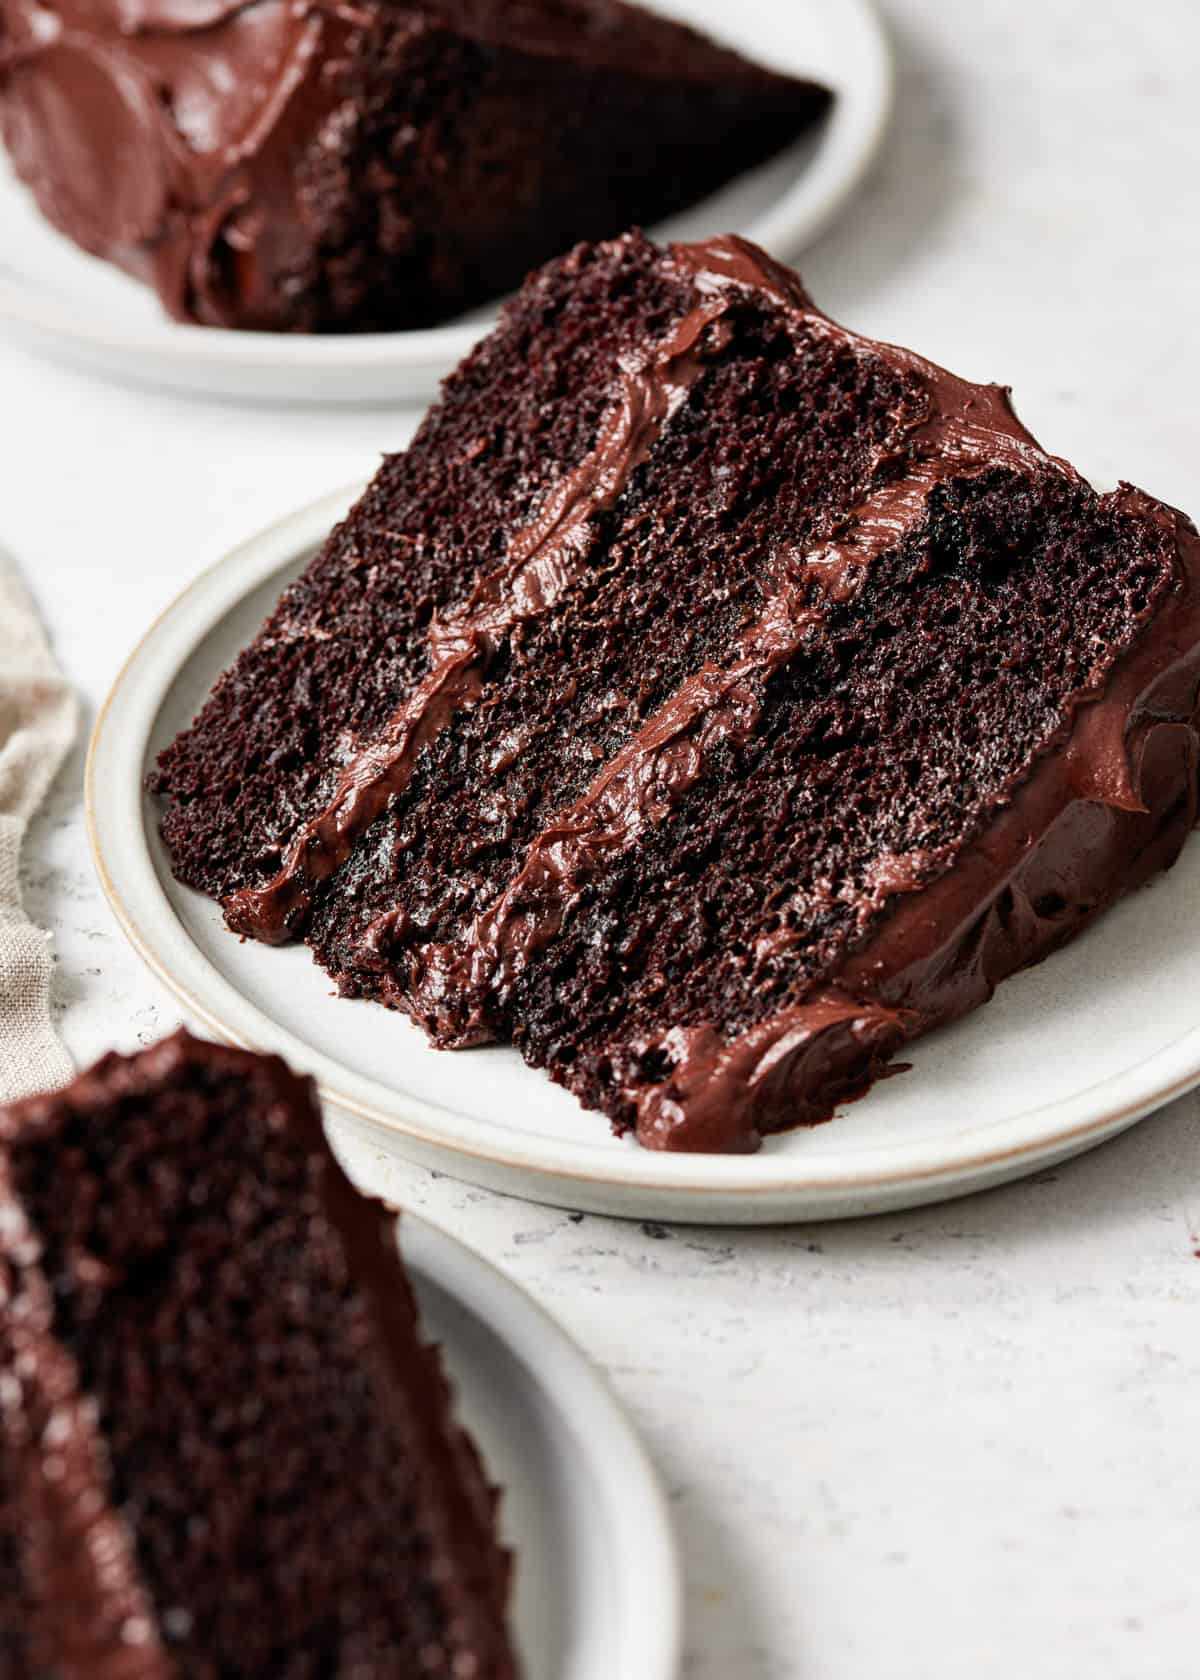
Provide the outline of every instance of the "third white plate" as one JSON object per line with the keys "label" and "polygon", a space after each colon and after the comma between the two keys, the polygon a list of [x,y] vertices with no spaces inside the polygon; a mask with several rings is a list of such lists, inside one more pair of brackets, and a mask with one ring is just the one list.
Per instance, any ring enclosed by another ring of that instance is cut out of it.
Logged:
{"label": "third white plate", "polygon": [[[179,325],[164,319],[154,294],[113,268],[84,254],[44,222],[0,157],[0,330],[36,349],[119,376],[243,399],[311,402],[414,401],[426,398],[490,326],[490,314],[427,330],[365,335],[275,335]],[[836,91],[835,107],[815,139],[808,139],[655,231],[667,237],[692,238],[739,231],[784,257],[794,255],[821,230],[862,178],[879,146],[891,107],[892,71],[888,41],[870,0],[739,0],[643,0],[706,31],[773,67],[819,80]]]}
{"label": "third white plate", "polygon": [[515,1559],[512,1625],[526,1680],[673,1680],[677,1670],[681,1629],[679,1572],[666,1503],[648,1458],[599,1372],[561,1329],[516,1284],[440,1228],[407,1213],[400,1220],[401,1248],[420,1303],[424,1333],[442,1348],[459,1412],[480,1448],[489,1476],[502,1489],[501,1532]]}

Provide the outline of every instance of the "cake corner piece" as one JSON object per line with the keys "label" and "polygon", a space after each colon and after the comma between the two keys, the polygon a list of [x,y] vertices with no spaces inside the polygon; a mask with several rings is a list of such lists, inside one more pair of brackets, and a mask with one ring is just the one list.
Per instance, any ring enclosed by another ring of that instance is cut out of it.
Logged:
{"label": "cake corner piece", "polygon": [[181,1033],[131,1057],[108,1056],[64,1090],[0,1110],[0,1650],[14,1679],[50,1671],[64,1679],[169,1680],[198,1666],[250,1676],[284,1664],[297,1675],[387,1678],[407,1672],[513,1680],[517,1670],[504,1620],[511,1560],[495,1538],[495,1494],[454,1415],[438,1352],[423,1342],[391,1215],[352,1188],[325,1142],[313,1087],[276,1059],[216,1046]]}
{"label": "cake corner piece", "polygon": [[154,287],[171,317],[200,326],[285,332],[407,331],[446,321],[519,285],[527,271],[583,238],[604,238],[635,222],[651,224],[700,200],[814,127],[831,103],[827,87],[758,66],[669,17],[613,0],[418,0],[412,3],[196,5],[187,0],[0,0],[0,126],[14,166],[48,220],[78,245]]}

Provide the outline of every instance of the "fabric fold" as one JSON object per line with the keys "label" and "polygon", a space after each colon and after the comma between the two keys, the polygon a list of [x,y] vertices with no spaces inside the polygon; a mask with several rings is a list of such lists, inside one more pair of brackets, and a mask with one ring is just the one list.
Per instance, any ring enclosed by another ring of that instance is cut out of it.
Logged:
{"label": "fabric fold", "polygon": [[50,1001],[54,965],[48,935],[30,921],[23,908],[20,881],[20,854],[26,830],[75,739],[78,719],[77,702],[52,654],[32,600],[11,558],[0,548],[0,1102],[64,1084],[74,1075],[70,1059],[52,1024]]}

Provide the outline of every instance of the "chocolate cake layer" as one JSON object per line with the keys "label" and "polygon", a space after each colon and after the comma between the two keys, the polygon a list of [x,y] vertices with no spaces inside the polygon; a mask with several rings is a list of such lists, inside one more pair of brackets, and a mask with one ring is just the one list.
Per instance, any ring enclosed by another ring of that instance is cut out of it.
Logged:
{"label": "chocolate cake layer", "polygon": [[[1032,554],[1015,487],[1000,475],[952,485],[894,554],[878,555],[852,601],[813,611],[784,602],[747,640],[743,659],[684,688],[573,810],[560,816],[531,850],[520,876],[463,941],[472,957],[438,953],[436,985],[444,1035],[498,1004],[530,1057],[654,1147],[747,1149],[773,1127],[825,1117],[836,1098],[862,1088],[898,1044],[985,1001],[1000,978],[1054,949],[1115,897],[1173,860],[1195,820],[1200,547],[1135,491],[1103,498],[1039,481],[1024,492],[1049,523]],[[1190,600],[1175,592],[1177,544],[1188,550]],[[1147,651],[1140,635],[1154,613],[1162,615],[1157,646]]]}
{"label": "chocolate cake layer", "polygon": [[[534,503],[506,507],[493,564],[421,626],[426,664],[389,713],[359,732],[267,870],[223,895],[235,930],[271,940],[305,933],[343,990],[406,1009],[444,1046],[513,1037],[531,1059],[653,1147],[745,1149],[778,1126],[825,1117],[839,1098],[864,1087],[902,1041],[984,1000],[998,979],[1060,943],[1117,895],[1172,859],[1194,818],[1200,634],[1196,534],[1182,517],[1129,487],[1104,497],[1033,442],[999,388],[968,385],[912,354],[850,334],[813,307],[795,277],[740,240],[650,254],[639,240],[576,259],[533,287],[599,277],[624,250],[625,301],[653,283],[664,308],[580,394],[605,393],[595,424],[562,445]],[[477,422],[505,426],[509,399],[520,413],[536,373],[510,360],[511,395]],[[186,836],[176,856],[194,879],[204,836]],[[471,475],[463,475],[458,517],[476,515]],[[606,304],[592,312],[594,342],[605,342]],[[491,346],[502,360],[511,317]]]}
{"label": "chocolate cake layer", "polygon": [[[517,869],[525,847],[696,667],[722,653],[763,603],[762,545],[821,538],[832,528],[841,499],[865,493],[877,453],[897,444],[909,391],[876,362],[848,358],[813,340],[804,356],[787,355],[772,317],[752,301],[722,290],[700,301],[629,381],[600,449],[564,480],[575,517],[540,554],[561,587],[554,600],[540,590],[510,623],[518,591],[500,585],[500,612],[483,604],[492,626],[436,627],[436,717],[419,689],[391,731],[350,761],[324,812],[286,853],[284,873],[267,891],[244,893],[230,905],[230,921],[242,931],[270,935],[315,901],[311,941],[346,986],[387,997],[406,950],[453,940]],[[872,416],[855,427],[796,427],[796,416],[830,397]],[[419,760],[406,747],[416,711],[422,725],[438,727]],[[730,441],[718,460],[696,445],[716,429]],[[747,429],[759,436],[762,454],[740,456],[734,440]],[[467,672],[473,687],[447,706],[445,690]],[[462,804],[474,807],[475,823],[463,829]],[[638,418],[658,413],[656,437]],[[687,343],[685,381],[677,353]]]}
{"label": "chocolate cake layer", "polygon": [[271,879],[297,826],[323,808],[359,741],[369,740],[430,672],[430,620],[460,613],[478,579],[504,567],[512,538],[535,523],[562,474],[592,451],[620,384],[620,358],[666,335],[694,301],[691,283],[666,265],[647,241],[634,236],[603,247],[581,250],[545,269],[507,309],[497,330],[455,373],[406,453],[388,458],[368,492],[280,603],[255,640],[217,687],[197,720],[162,756],[150,786],[168,802],[162,830],[180,879],[219,898]]}
{"label": "chocolate cake layer", "polygon": [[80,245],[154,285],[172,316],[219,326],[298,331],[391,330],[440,321],[519,284],[528,269],[585,238],[600,239],[683,208],[777,151],[816,121],[829,104],[826,90],[761,69],[682,26],[614,0],[368,0],[354,8],[302,0],[0,0],[0,124],[16,168],[49,218]]}
{"label": "chocolate cake layer", "polygon": [[454,1423],[437,1353],[421,1343],[413,1299],[396,1249],[394,1218],[353,1191],[325,1145],[310,1086],[275,1060],[217,1048],[179,1035],[129,1060],[109,1056],[66,1091],[0,1112],[0,1261],[5,1283],[0,1338],[0,1653],[15,1652],[12,1680],[181,1680],[286,1674],[300,1680],[398,1680],[399,1676],[515,1675],[503,1621],[509,1566],[493,1535],[493,1498],[471,1444]]}

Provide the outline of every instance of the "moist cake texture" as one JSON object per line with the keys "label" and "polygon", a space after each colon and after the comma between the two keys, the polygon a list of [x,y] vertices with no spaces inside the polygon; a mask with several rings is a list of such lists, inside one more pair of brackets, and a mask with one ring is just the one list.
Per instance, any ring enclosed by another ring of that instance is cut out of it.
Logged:
{"label": "moist cake texture", "polygon": [[456,373],[407,454],[393,459],[151,777],[176,873],[221,900],[236,932],[272,941],[304,937],[344,991],[405,1010],[445,1047],[512,1039],[528,1058],[652,1148],[743,1150],[863,1089],[904,1041],[985,1001],[999,979],[1062,944],[1116,897],[1172,862],[1196,818],[1200,542],[1186,518],[1128,485],[1102,496],[1019,425],[1004,390],[963,382],[909,352],[860,338],[822,315],[790,272],[734,238],[660,251],[636,234],[549,265],[507,310],[496,333]]}
{"label": "moist cake texture", "polygon": [[79,244],[155,286],[166,309],[177,319],[227,327],[310,332],[392,330],[440,321],[517,286],[530,268],[585,238],[603,238],[682,209],[781,149],[816,122],[830,103],[827,90],[763,69],[660,16],[611,0],[364,0],[353,7],[305,0],[0,0],[0,126],[16,169],[50,220]]}
{"label": "moist cake texture", "polygon": [[516,1673],[503,1623],[510,1563],[494,1537],[494,1499],[472,1445],[455,1423],[437,1352],[421,1343],[413,1298],[395,1246],[395,1218],[351,1189],[324,1142],[311,1088],[277,1061],[204,1044],[180,1034],[130,1059],[109,1056],[65,1091],[0,1110],[0,1659],[5,1680],[251,1680],[269,1674],[304,1680],[513,1679]]}

